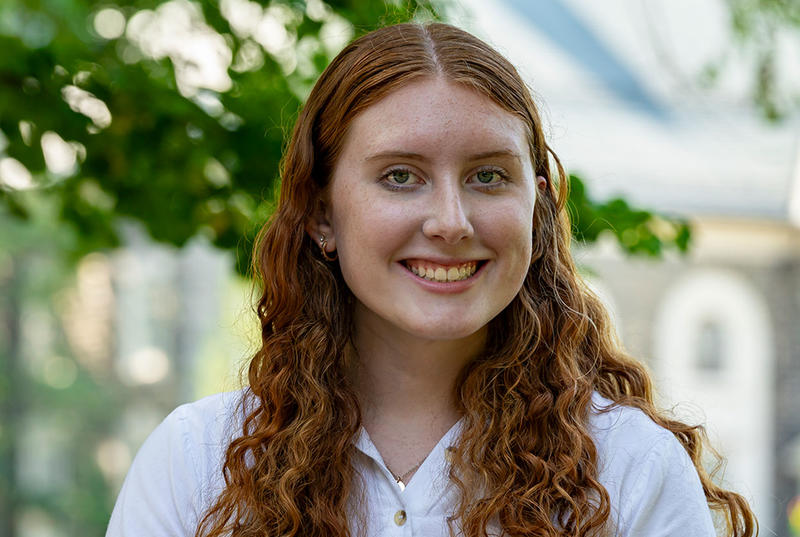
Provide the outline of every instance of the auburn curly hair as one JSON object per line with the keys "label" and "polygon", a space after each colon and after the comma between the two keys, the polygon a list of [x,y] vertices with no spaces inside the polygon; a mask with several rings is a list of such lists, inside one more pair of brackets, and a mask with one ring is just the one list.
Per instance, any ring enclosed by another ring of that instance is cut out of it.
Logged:
{"label": "auburn curly hair", "polygon": [[224,489],[199,523],[195,537],[303,536],[326,537],[349,536],[348,496],[353,495],[352,440],[362,424],[358,401],[346,371],[352,365],[351,338],[354,300],[336,264],[326,262],[304,229],[327,185],[353,117],[392,91],[422,77],[439,77],[468,86],[524,121],[535,173],[548,181],[544,192],[539,193],[533,219],[533,252],[526,279],[514,300],[490,323],[486,350],[461,371],[454,392],[464,423],[449,475],[459,488],[461,500],[453,517],[466,537],[485,536],[488,521],[497,519],[508,536],[592,536],[610,531],[609,495],[598,479],[597,450],[587,427],[593,390],[619,404],[635,407],[675,435],[695,463],[709,506],[723,515],[726,536],[749,537],[757,531],[755,516],[742,496],[718,487],[701,465],[705,436],[702,428],[670,419],[655,409],[651,381],[644,367],[623,352],[603,305],[578,276],[570,254],[570,225],[565,209],[568,183],[561,163],[545,141],[538,112],[528,89],[511,63],[481,40],[448,24],[399,24],[383,28],[355,40],[338,55],[319,78],[299,116],[282,163],[282,184],[277,209],[258,237],[252,268],[263,292],[257,305],[263,343],[249,364],[249,405],[241,436],[229,443],[224,460]]}

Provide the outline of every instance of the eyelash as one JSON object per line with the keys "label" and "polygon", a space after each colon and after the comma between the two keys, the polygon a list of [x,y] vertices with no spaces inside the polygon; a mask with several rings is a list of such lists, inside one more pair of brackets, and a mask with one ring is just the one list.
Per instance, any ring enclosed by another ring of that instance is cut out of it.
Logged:
{"label": "eyelash", "polygon": [[[495,173],[499,176],[500,181],[493,183],[484,183],[477,181],[478,188],[485,190],[491,190],[505,185],[509,178],[508,174],[502,168],[494,167],[486,167],[477,170],[469,177],[473,177],[482,172],[490,172]],[[412,188],[410,185],[394,183],[390,182],[389,177],[393,174],[400,172],[405,172],[412,176],[418,176],[411,169],[404,167],[396,167],[388,170],[380,176],[380,180],[385,187],[393,191],[400,191]]]}
{"label": "eyelash", "polygon": [[495,173],[500,177],[500,181],[493,183],[482,183],[478,180],[478,185],[482,188],[486,189],[490,189],[496,188],[502,186],[506,184],[510,178],[506,171],[501,168],[497,167],[486,167],[477,170],[473,175],[474,176],[481,172],[490,172]]}
{"label": "eyelash", "polygon": [[380,179],[384,186],[388,188],[393,191],[400,191],[408,189],[412,187],[410,185],[394,183],[390,182],[389,177],[393,174],[400,172],[404,172],[409,174],[411,176],[417,176],[414,172],[408,168],[404,167],[395,167],[388,170],[383,174],[381,175]]}

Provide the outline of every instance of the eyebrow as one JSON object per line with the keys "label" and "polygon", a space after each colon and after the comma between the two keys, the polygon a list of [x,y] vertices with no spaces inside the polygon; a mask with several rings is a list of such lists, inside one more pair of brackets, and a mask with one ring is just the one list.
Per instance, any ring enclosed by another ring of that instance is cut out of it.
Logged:
{"label": "eyebrow", "polygon": [[[429,162],[428,158],[421,154],[412,152],[396,151],[384,151],[366,157],[363,161],[370,161],[389,158],[403,158]],[[506,157],[514,158],[521,161],[520,155],[516,152],[510,149],[504,149],[500,150],[494,150],[471,155],[468,160],[481,160],[489,158]]]}

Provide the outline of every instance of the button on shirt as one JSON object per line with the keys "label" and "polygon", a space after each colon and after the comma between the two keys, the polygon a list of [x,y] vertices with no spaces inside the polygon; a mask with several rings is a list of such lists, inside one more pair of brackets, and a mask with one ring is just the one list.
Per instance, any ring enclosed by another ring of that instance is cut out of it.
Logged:
{"label": "button on shirt", "polygon": [[[222,463],[228,443],[240,433],[243,416],[239,404],[243,390],[211,396],[177,408],[155,429],[142,446],[131,466],[115,505],[107,531],[106,537],[193,537],[199,521],[223,488]],[[598,450],[599,480],[610,494],[613,534],[620,537],[713,537],[715,533],[697,473],[686,452],[670,432],[658,426],[639,410],[617,406],[606,412],[593,411],[590,416],[590,430]],[[401,491],[363,427],[354,441],[357,449],[353,463],[363,485],[364,517],[350,517],[366,521],[366,536],[406,536],[449,537],[447,520],[457,505],[457,488],[449,480],[449,447],[457,444],[462,425],[459,421],[441,439]],[[611,406],[611,402],[594,393],[592,406],[596,409]],[[500,528],[496,525],[487,529],[490,535],[500,535]]]}
{"label": "button on shirt", "polygon": [[354,443],[358,449],[354,466],[363,479],[366,494],[368,513],[366,519],[368,526],[366,534],[372,536],[430,536],[449,535],[446,522],[457,500],[455,486],[449,482],[448,471],[447,450],[457,439],[461,429],[461,420],[444,435],[422,463],[402,490],[398,485],[363,426]]}

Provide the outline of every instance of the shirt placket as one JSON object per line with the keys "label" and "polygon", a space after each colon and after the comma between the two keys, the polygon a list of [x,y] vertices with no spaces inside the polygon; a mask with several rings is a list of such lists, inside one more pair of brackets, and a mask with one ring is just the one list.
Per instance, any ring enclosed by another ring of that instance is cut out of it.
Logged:
{"label": "shirt placket", "polygon": [[446,527],[446,519],[452,504],[452,487],[448,486],[447,470],[452,449],[450,443],[458,433],[458,427],[454,427],[441,440],[422,464],[403,491],[399,486],[366,432],[362,428],[361,435],[356,441],[356,446],[369,459],[364,478],[369,482],[367,502],[371,511],[369,535],[394,536],[399,537],[448,535]]}

